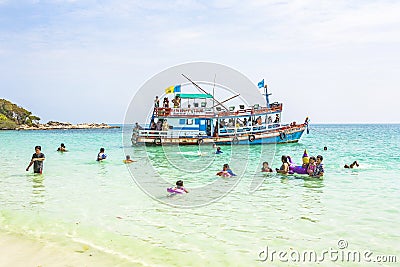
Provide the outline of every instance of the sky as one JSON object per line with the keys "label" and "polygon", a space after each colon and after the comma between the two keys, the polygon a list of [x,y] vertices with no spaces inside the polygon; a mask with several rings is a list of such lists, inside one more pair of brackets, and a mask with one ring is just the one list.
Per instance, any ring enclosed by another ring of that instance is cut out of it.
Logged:
{"label": "sky", "polygon": [[[213,62],[231,67],[247,76],[255,84],[264,78],[272,94],[271,100],[284,103],[283,121],[302,121],[308,115],[313,123],[400,123],[399,109],[400,59],[400,1],[339,0],[243,1],[226,0],[206,1],[185,0],[167,1],[160,0],[136,1],[83,1],[65,0],[41,1],[37,0],[25,1],[0,0],[0,98],[5,98],[31,111],[45,122],[52,120],[75,123],[90,122],[122,123],[129,104],[138,89],[156,74],[172,66],[190,62]],[[215,74],[209,73],[212,80]]]}

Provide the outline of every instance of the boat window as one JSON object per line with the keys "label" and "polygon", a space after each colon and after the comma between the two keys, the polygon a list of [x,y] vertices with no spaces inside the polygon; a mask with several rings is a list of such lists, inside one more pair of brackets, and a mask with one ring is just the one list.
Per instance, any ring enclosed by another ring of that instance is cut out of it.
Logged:
{"label": "boat window", "polygon": [[181,124],[181,125],[186,123],[186,120],[184,119],[179,119],[179,124]]}
{"label": "boat window", "polygon": [[192,125],[193,123],[193,119],[187,119],[187,125]]}
{"label": "boat window", "polygon": [[200,119],[195,119],[195,123],[196,125],[200,124]]}

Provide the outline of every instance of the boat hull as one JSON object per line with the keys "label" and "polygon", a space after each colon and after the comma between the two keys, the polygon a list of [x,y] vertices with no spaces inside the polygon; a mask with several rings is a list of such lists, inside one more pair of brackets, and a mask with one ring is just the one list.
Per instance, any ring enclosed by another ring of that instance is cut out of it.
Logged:
{"label": "boat hull", "polygon": [[294,143],[299,141],[307,126],[303,124],[276,130],[257,133],[250,133],[239,135],[230,135],[215,137],[204,136],[180,137],[157,136],[157,134],[153,134],[152,136],[139,136],[131,139],[134,145],[200,145],[205,144],[228,145],[250,145],[271,144],[290,143]]}

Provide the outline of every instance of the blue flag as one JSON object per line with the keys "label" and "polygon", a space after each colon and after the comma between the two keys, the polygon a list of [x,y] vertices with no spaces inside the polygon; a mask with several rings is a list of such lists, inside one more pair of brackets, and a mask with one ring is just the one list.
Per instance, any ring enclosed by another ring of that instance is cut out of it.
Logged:
{"label": "blue flag", "polygon": [[264,86],[264,79],[258,83],[258,88],[263,88]]}
{"label": "blue flag", "polygon": [[177,92],[181,92],[181,85],[176,85],[174,88],[174,92],[176,93]]}

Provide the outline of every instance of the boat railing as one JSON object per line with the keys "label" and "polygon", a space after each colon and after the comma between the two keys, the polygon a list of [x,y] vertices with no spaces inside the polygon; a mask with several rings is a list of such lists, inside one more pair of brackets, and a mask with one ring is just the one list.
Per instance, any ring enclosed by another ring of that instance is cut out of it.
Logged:
{"label": "boat railing", "polygon": [[138,133],[138,137],[143,137],[158,138],[156,137],[163,138],[169,138],[190,137],[197,137],[206,136],[206,133],[202,131],[179,130],[173,130],[171,129],[167,131],[147,130],[140,130]]}
{"label": "boat railing", "polygon": [[278,104],[274,106],[266,107],[260,107],[256,108],[254,107],[246,109],[241,109],[234,111],[219,111],[212,108],[201,107],[189,108],[166,108],[160,107],[154,109],[154,116],[159,117],[182,117],[199,116],[212,117],[216,115],[219,117],[240,116],[242,115],[245,116],[250,115],[270,113],[281,112],[282,110],[282,104]]}
{"label": "boat railing", "polygon": [[265,124],[249,126],[235,127],[224,127],[219,130],[219,136],[236,134],[255,133],[264,132],[268,129],[269,130],[276,130],[285,129],[289,126],[287,125],[283,125],[278,123],[275,123],[271,124]]}
{"label": "boat railing", "polygon": [[174,117],[187,116],[213,116],[214,112],[212,108],[205,108],[199,107],[201,108],[155,108],[154,111],[154,115],[157,116],[166,117],[170,116]]}

